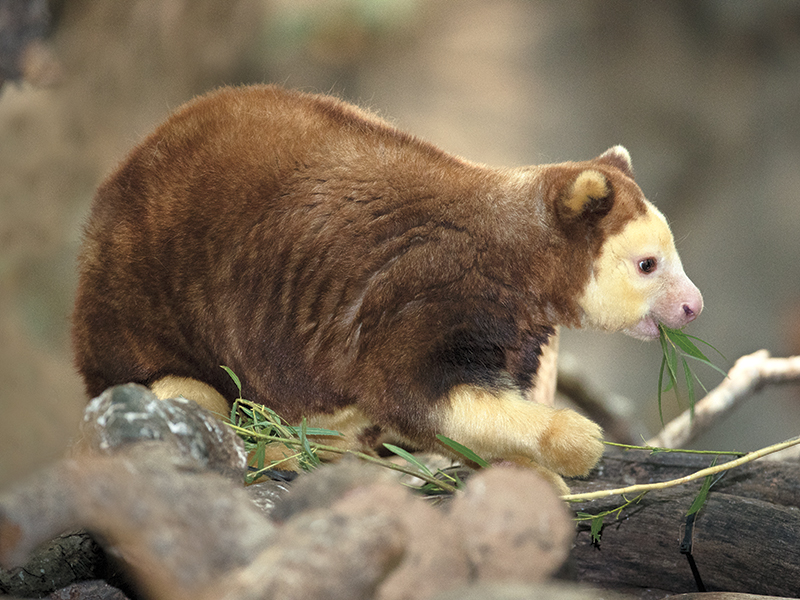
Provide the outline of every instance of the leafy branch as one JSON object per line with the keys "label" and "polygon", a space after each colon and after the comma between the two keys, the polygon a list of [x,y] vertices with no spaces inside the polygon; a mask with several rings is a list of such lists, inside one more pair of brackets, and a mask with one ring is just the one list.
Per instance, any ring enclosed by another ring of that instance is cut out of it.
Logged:
{"label": "leafy branch", "polygon": [[[659,339],[662,351],[662,359],[658,381],[658,409],[662,427],[664,423],[662,407],[662,393],[673,389],[679,401],[678,384],[679,358],[687,391],[691,415],[693,419],[696,400],[695,389],[694,385],[695,381],[702,387],[705,393],[709,393],[702,382],[690,368],[687,358],[700,362],[719,372],[726,378],[727,373],[712,363],[692,340],[695,340],[706,345],[715,351],[725,360],[725,356],[710,344],[694,336],[688,335],[681,330],[668,328],[659,324]],[[664,388],[664,376],[666,370],[668,380]]]}
{"label": "leafy branch", "polygon": [[616,515],[614,519],[619,520],[622,511],[628,507],[639,502],[647,492],[642,492],[630,500],[623,496],[625,503],[615,508],[595,514],[578,511],[576,514],[575,520],[579,522],[586,521],[590,521],[590,534],[593,545],[599,545],[601,538],[601,534],[606,518],[611,515]]}

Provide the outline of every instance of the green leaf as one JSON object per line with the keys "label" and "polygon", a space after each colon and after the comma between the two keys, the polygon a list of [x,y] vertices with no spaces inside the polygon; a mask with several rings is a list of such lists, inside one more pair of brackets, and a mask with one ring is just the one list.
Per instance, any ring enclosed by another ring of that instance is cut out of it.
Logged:
{"label": "green leaf", "polygon": [[676,347],[673,345],[670,346],[667,358],[667,362],[668,372],[670,376],[670,386],[667,388],[669,389],[673,386],[677,386],[678,379],[677,375],[678,367],[678,359]]}
{"label": "green leaf", "polygon": [[232,379],[238,390],[239,396],[241,399],[242,392],[242,388],[241,383],[238,377],[231,368],[223,365],[220,365],[221,368],[224,369],[231,379]]}
{"label": "green leaf", "polygon": [[[705,344],[722,356],[718,350],[706,342],[676,329],[672,329],[659,324],[659,339],[662,351],[662,361],[658,381],[658,401],[659,415],[663,427],[664,424],[662,402],[663,392],[668,391],[674,388],[676,397],[680,403],[681,396],[678,390],[678,357],[683,371],[683,377],[687,390],[689,402],[690,415],[693,420],[696,400],[695,380],[707,394],[706,388],[700,379],[692,372],[687,359],[696,360],[718,371],[723,377],[727,377],[727,373],[712,363],[692,340],[696,340]],[[664,370],[668,372],[668,383],[664,384]]]}
{"label": "green leaf", "polygon": [[399,447],[388,443],[384,443],[383,446],[390,451],[404,459],[410,464],[414,466],[427,475],[432,477],[433,475],[429,468],[410,453]]}
{"label": "green leaf", "polygon": [[686,334],[679,330],[662,327],[662,330],[671,341],[686,354],[710,363],[709,359],[702,353]]}
{"label": "green leaf", "polygon": [[709,347],[717,353],[723,360],[727,361],[727,359],[724,354],[723,354],[715,347],[706,341],[694,336],[687,334],[683,334],[688,338],[695,340]]}
{"label": "green leaf", "polygon": [[689,401],[690,413],[690,421],[693,421],[695,412],[695,403],[696,399],[693,382],[693,375],[685,358],[681,357]]}
{"label": "green leaf", "polygon": [[687,358],[698,361],[706,365],[715,370],[719,373],[726,379],[728,375],[726,371],[718,367],[708,360],[701,359],[687,354]]}
{"label": "green leaf", "polygon": [[240,421],[241,420],[237,419],[239,411],[239,402],[237,398],[232,404],[230,413],[229,422],[234,424],[239,425]]}
{"label": "green leaf", "polygon": [[664,328],[661,328],[659,338],[662,348],[662,352],[669,376],[669,386],[663,391],[667,391],[673,387],[677,382],[677,353],[674,344],[670,344]]}
{"label": "green leaf", "polygon": [[591,518],[589,529],[589,534],[592,538],[592,543],[596,546],[600,544],[600,539],[603,534],[603,524],[605,520],[603,515],[597,515]]}
{"label": "green leaf", "polygon": [[[712,484],[713,476],[709,474],[705,479],[689,510],[686,514],[686,517],[699,512],[706,502]],[[711,466],[714,466],[717,462],[715,458]]]}
{"label": "green leaf", "polygon": [[303,452],[301,464],[305,470],[310,470],[322,463],[311,447],[307,435],[307,422],[305,417],[301,420],[301,425],[299,433],[299,438]]}
{"label": "green leaf", "polygon": [[[311,427],[307,427],[305,431],[307,436],[344,436],[341,432],[335,430],[331,430],[323,428]],[[289,430],[298,435],[299,428],[295,426],[286,426]]]}
{"label": "green leaf", "polygon": [[489,467],[489,463],[467,447],[451,439],[437,433],[437,439],[442,443],[462,456],[484,468]]}
{"label": "green leaf", "polygon": [[257,441],[255,457],[256,459],[256,469],[260,470],[264,469],[265,464],[265,460],[266,442],[262,440]]}
{"label": "green leaf", "polygon": [[663,376],[666,364],[666,358],[662,356],[662,360],[659,374],[658,383],[658,409],[660,421],[662,427],[665,425],[664,420],[662,406],[662,396]]}

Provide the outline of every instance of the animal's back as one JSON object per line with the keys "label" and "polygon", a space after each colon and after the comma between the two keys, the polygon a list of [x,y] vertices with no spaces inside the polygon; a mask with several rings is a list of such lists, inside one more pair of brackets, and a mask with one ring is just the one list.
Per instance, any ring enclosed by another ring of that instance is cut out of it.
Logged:
{"label": "animal's back", "polygon": [[[245,383],[250,399],[271,405],[291,420],[305,414],[334,411],[365,397],[385,396],[385,388],[408,384],[389,380],[380,362],[398,362],[390,370],[416,373],[420,389],[403,392],[435,400],[453,383],[430,359],[450,345],[434,333],[456,320],[478,319],[458,303],[463,291],[481,286],[465,275],[476,259],[475,194],[491,183],[491,172],[455,159],[365,113],[330,98],[297,94],[269,86],[225,91],[190,103],[144,141],[98,192],[87,229],[75,321],[75,350],[91,396],[116,383],[135,381],[148,384],[168,374],[205,381],[230,399],[236,391],[219,364],[231,366]],[[393,408],[404,421],[424,419],[424,415],[410,413],[413,402]],[[496,354],[494,338],[517,334],[485,331],[487,352]],[[471,344],[476,336],[464,326],[462,343]],[[498,314],[498,325],[513,320],[511,315]],[[472,350],[480,368],[481,350]],[[450,363],[465,362],[454,354]]]}

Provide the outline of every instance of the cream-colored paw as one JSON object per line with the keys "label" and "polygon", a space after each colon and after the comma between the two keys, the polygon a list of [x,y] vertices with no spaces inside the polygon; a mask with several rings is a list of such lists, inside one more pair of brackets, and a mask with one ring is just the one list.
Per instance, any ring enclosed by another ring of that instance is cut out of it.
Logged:
{"label": "cream-colored paw", "polygon": [[573,411],[568,409],[563,409],[554,412],[551,419],[539,440],[542,464],[547,468],[568,477],[586,475],[597,463],[603,454],[604,446],[602,442],[602,430],[597,424]]}
{"label": "cream-colored paw", "polygon": [[195,379],[168,375],[151,384],[150,388],[159,399],[182,397],[194,401],[200,406],[221,417],[226,417],[230,415],[230,404],[216,389],[205,383]]}
{"label": "cream-colored paw", "polygon": [[526,457],[545,468],[566,476],[584,476],[597,462],[603,453],[602,432],[598,425],[573,411],[564,409],[558,410],[522,399],[518,392],[493,392],[474,386],[459,386],[450,393],[450,405],[442,412],[439,429],[442,434],[463,444],[487,460],[501,460],[516,456]]}

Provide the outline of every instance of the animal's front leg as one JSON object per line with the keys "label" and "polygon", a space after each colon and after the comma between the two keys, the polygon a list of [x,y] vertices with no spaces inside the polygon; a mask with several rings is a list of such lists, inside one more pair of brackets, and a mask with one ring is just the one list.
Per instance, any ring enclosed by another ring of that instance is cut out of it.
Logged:
{"label": "animal's front leg", "polygon": [[542,346],[542,352],[539,358],[539,364],[536,374],[536,384],[530,389],[526,395],[526,399],[535,402],[548,406],[554,406],[557,386],[558,352],[559,346],[560,328],[556,327],[555,332],[549,339],[546,344]]}
{"label": "animal's front leg", "polygon": [[579,476],[587,474],[603,454],[602,430],[597,424],[569,409],[556,409],[526,400],[516,391],[494,391],[471,385],[454,387],[440,414],[439,431],[444,435],[466,446],[487,460],[509,460],[519,463],[522,456],[543,467],[565,476]]}

